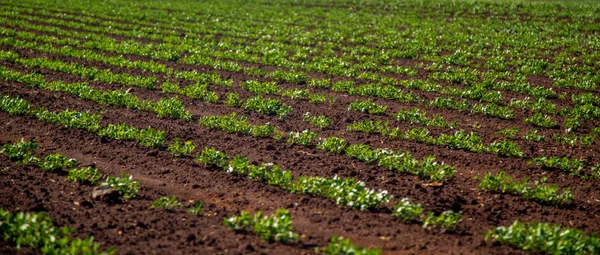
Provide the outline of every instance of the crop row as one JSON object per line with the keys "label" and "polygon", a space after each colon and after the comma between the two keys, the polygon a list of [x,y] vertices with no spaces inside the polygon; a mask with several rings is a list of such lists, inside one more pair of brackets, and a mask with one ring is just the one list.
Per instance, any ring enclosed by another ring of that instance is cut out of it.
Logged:
{"label": "crop row", "polygon": [[94,242],[93,237],[89,237],[84,239],[76,238],[72,236],[76,231],[66,226],[61,228],[55,225],[50,217],[46,216],[43,212],[33,213],[23,213],[25,212],[14,213],[0,208],[0,233],[4,242],[14,243],[18,249],[22,247],[29,247],[41,251],[42,254],[75,254],[96,255],[94,254],[105,255],[114,254],[116,251],[112,248],[107,251],[101,251],[99,244]]}
{"label": "crop row", "polygon": [[[438,76],[434,75],[431,77],[435,78],[439,78],[448,80],[448,79],[443,77],[453,77],[450,72],[449,75],[442,76]],[[223,39],[222,37],[219,43],[219,47],[223,48]],[[240,48],[240,45],[232,45],[232,47],[239,48]],[[180,38],[178,38],[177,42],[185,41],[185,39],[183,40]],[[115,24],[113,23],[112,27],[118,27],[119,24]],[[199,42],[195,41],[194,44],[202,43],[206,43],[204,42]],[[527,91],[528,86],[525,86],[523,90]],[[157,31],[152,29],[152,33],[156,33]],[[538,95],[537,93],[532,91],[533,95]],[[505,85],[498,87],[501,88],[506,87]],[[285,62],[285,58],[275,58],[278,59],[283,59]],[[131,28],[126,28],[126,30],[131,30]],[[165,30],[167,32],[171,32],[173,31]],[[256,51],[255,49],[255,52],[262,52],[260,51]],[[367,58],[366,60],[372,60],[368,58]],[[270,46],[273,47],[272,43]],[[139,32],[137,36],[139,37]],[[214,52],[214,48],[213,51],[211,52]],[[450,79],[454,80],[453,78]],[[513,85],[510,86],[514,86],[514,83]],[[290,49],[285,49],[288,50]],[[382,71],[384,70],[379,70]],[[466,93],[469,94],[471,93]]]}
{"label": "crop row", "polygon": [[[238,155],[230,159],[229,155],[212,148],[205,148],[194,160],[216,168],[224,170],[233,175],[245,176],[251,179],[258,179],[270,185],[276,186],[294,193],[307,194],[328,198],[342,205],[363,210],[380,208],[393,197],[385,191],[376,191],[366,187],[364,183],[351,178],[343,179],[336,177],[332,179],[323,177],[301,176],[293,178],[290,172],[281,170],[278,166],[270,163],[264,163],[260,165],[254,165],[246,158]],[[16,98],[4,97],[0,105],[0,110],[10,109],[11,114],[19,115],[34,114],[36,110],[31,110],[32,106],[22,99]],[[64,119],[56,120],[49,122],[59,123],[71,128],[90,129],[82,124],[86,122],[88,126],[98,126],[98,124],[89,121],[89,115],[81,113],[74,115],[62,115]],[[139,133],[139,138],[132,138],[112,128],[112,123],[107,128],[101,129],[98,133],[106,132],[110,138],[128,140],[145,140],[153,136],[143,132]],[[429,220],[424,220],[426,227],[430,225],[439,226],[446,228],[451,227],[442,222],[447,222],[448,213],[437,216],[428,215]],[[136,128],[119,125],[133,130]],[[161,134],[165,131],[157,131]]]}
{"label": "crop row", "polygon": [[[151,32],[155,33],[164,31],[165,32],[171,32],[171,33],[173,32],[165,29],[159,29],[155,28],[148,31]],[[139,26],[135,27],[132,27],[128,26],[130,27],[124,27],[121,29],[128,30],[134,30],[138,29],[139,30],[140,28]],[[124,24],[110,22],[111,26],[116,27],[125,26]],[[440,62],[447,61],[445,60],[449,58],[442,58]],[[277,48],[281,48],[284,46],[278,45],[277,44]],[[465,50],[464,48],[462,52],[459,53],[464,54],[465,54]],[[453,61],[456,61],[456,55],[453,55],[454,59]],[[223,24],[218,24],[217,22],[216,26],[220,26]],[[367,58],[366,60],[372,60],[371,58]],[[153,38],[156,39],[160,39],[160,35],[158,38]],[[373,52],[369,51],[369,53],[373,54]],[[137,31],[138,35],[140,32],[140,31]],[[57,17],[64,17],[62,16],[58,16],[58,14]],[[179,27],[181,27],[181,24],[179,24]],[[183,26],[184,29],[187,26]],[[57,14],[52,13],[52,14],[56,15]],[[379,58],[382,59],[386,59],[384,58]],[[246,36],[249,34],[245,34]],[[538,45],[534,45],[532,46],[536,46]],[[247,38],[243,38],[246,39],[247,41]],[[467,51],[469,50],[467,49],[466,49]],[[253,38],[256,39],[258,38]],[[167,36],[166,34],[165,36]],[[179,39],[181,39],[180,37]],[[205,37],[204,39],[206,39]],[[274,47],[273,45],[272,47]],[[284,49],[286,49],[285,47]],[[459,55],[460,57],[460,54]],[[364,57],[363,58],[364,60]]]}
{"label": "crop row", "polygon": [[[573,108],[573,110],[566,111],[564,114],[571,114],[576,116],[576,117],[565,120],[565,126],[570,132],[576,129],[580,124],[581,119],[597,118],[597,108],[591,105],[589,100],[584,102],[587,104]],[[446,108],[451,108],[460,110],[469,104],[462,104],[456,105],[457,102],[447,99],[439,98],[430,102],[430,106],[436,106]],[[352,87],[339,87],[337,84],[332,87],[342,91],[349,90],[346,92],[362,95],[374,95],[366,91],[379,91],[371,84],[359,87],[357,92],[350,90]],[[504,115],[499,108],[494,106],[492,103],[487,106],[477,105],[472,109],[476,112],[480,112],[486,114],[486,112],[500,116],[500,115]],[[537,126],[548,127],[543,121],[545,120],[535,116],[545,117],[539,114],[525,120]],[[511,105],[520,108],[529,105],[528,100],[518,100],[511,103]],[[388,91],[385,88],[376,93],[385,98],[399,98],[396,96],[386,96],[384,91]],[[534,105],[540,105],[541,101],[539,99],[536,103],[531,105],[532,109],[553,109],[546,106],[542,108]],[[320,85],[324,83],[317,83],[315,79],[315,84]],[[393,89],[389,90],[391,92],[396,91]],[[312,84],[310,80],[308,84]],[[326,82],[324,86],[328,86]]]}
{"label": "crop row", "polygon": [[[224,219],[224,225],[236,231],[241,232],[250,229],[256,234],[259,235],[262,240],[288,243],[292,243],[297,241],[301,238],[298,234],[293,232],[292,219],[288,211],[284,209],[278,209],[273,216],[266,216],[260,211],[256,212],[252,217],[248,212],[243,211],[238,215],[233,215],[232,217]],[[345,239],[342,237],[335,236],[330,239],[330,244],[326,247],[320,248],[316,248],[315,251],[330,255],[339,254],[350,254],[377,255],[381,253],[381,249],[369,249],[361,247],[357,247],[351,243],[349,239]]]}
{"label": "crop row", "polygon": [[[512,114],[510,109],[501,107],[493,103],[486,106],[484,105],[475,105],[472,111],[474,113],[480,113],[501,118],[511,118]],[[540,109],[550,113],[556,113],[556,111],[546,106],[542,108],[535,106],[540,104],[545,105],[550,105],[550,107],[556,107],[552,104],[540,98],[530,105],[527,100],[515,105],[515,107],[529,106],[530,109],[536,111],[536,109]],[[571,115],[576,116],[577,119],[583,119],[590,118],[590,115],[585,113],[584,110],[579,107],[575,108],[570,110],[566,108],[560,111],[565,115]],[[461,110],[466,109],[463,107],[468,107],[468,103],[458,107],[445,104],[441,104],[433,104],[441,107]],[[252,74],[258,74],[250,68],[223,68],[232,71],[239,71],[243,70],[247,73]],[[306,78],[297,79],[291,77],[287,78],[283,77],[285,81],[294,82],[303,82]],[[421,86],[419,85],[424,83],[416,83],[412,81],[404,85],[410,87],[414,87],[414,85]],[[220,64],[216,65],[208,63],[216,60],[203,59],[210,62],[203,63],[222,68],[224,67]],[[469,95],[475,95],[479,93],[469,92],[461,92],[462,94]],[[299,77],[305,76],[307,75],[296,72]],[[596,109],[590,105],[586,105],[586,108]],[[591,115],[592,118],[597,118],[597,115]],[[452,94],[459,95],[455,93],[449,93]],[[378,86],[382,88],[382,85]],[[389,97],[383,97],[388,99]],[[577,101],[581,103],[581,100]],[[551,109],[549,110],[543,110],[545,109]],[[507,111],[507,113],[503,112]]]}
{"label": "crop row", "polygon": [[[415,158],[408,152],[394,151],[387,149],[371,149],[371,147],[365,144],[348,144],[344,139],[337,137],[318,138],[317,134],[309,130],[305,130],[301,132],[289,132],[287,143],[308,146],[316,146],[318,149],[351,157],[367,163],[379,160],[379,165],[394,171],[411,174],[434,180],[446,180],[452,178],[455,168],[436,162],[434,157],[429,156],[420,161]],[[268,124],[262,125],[252,125],[248,123],[245,117],[233,115],[227,116],[205,116],[198,122],[202,125],[215,129],[219,129],[229,133],[234,133],[242,135],[263,136],[270,136],[278,140],[283,137],[280,131]],[[262,130],[269,130],[266,133]]]}

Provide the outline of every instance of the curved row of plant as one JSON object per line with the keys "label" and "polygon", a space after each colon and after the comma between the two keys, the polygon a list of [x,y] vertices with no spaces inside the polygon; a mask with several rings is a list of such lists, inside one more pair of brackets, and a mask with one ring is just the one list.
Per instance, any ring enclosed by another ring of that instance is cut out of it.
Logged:
{"label": "curved row of plant", "polygon": [[[238,155],[230,159],[229,155],[212,148],[206,148],[194,159],[209,166],[224,170],[229,173],[263,181],[270,185],[276,186],[294,193],[307,194],[328,198],[341,205],[362,210],[371,210],[381,208],[393,198],[385,191],[376,191],[367,187],[363,182],[357,181],[352,178],[344,179],[336,177],[331,179],[323,177],[305,176],[300,176],[293,178],[290,172],[281,170],[279,166],[269,163],[258,165],[251,164],[249,159]],[[106,128],[101,127],[97,117],[93,119],[91,115],[79,112],[75,114],[65,114],[50,112],[42,109],[33,111],[33,106],[23,99],[4,96],[0,102],[0,110],[5,111],[13,115],[35,115],[41,120],[62,125],[67,127],[87,130],[93,133],[113,139],[120,140],[138,141],[142,146],[164,148],[164,131],[155,131],[150,128],[142,130],[122,124],[118,125],[109,124]],[[437,216],[432,212],[427,214],[423,221],[425,228],[432,225],[444,228],[453,228],[446,223],[451,219],[454,225],[460,220],[460,214],[449,211]],[[38,111],[42,111],[57,117],[53,118],[39,117]],[[155,143],[147,143],[147,141],[159,141]]]}
{"label": "curved row of plant", "polygon": [[[301,132],[290,132],[288,136],[287,142],[291,144],[296,144],[306,146],[316,146],[317,149],[339,154],[344,154],[349,157],[354,158],[367,163],[378,162],[378,165],[394,171],[415,175],[435,181],[441,181],[451,179],[454,172],[454,168],[450,166],[436,162],[434,156],[428,156],[420,161],[413,157],[410,152],[396,151],[388,149],[372,149],[369,145],[363,144],[349,144],[343,139],[338,137],[318,138],[317,134],[309,130],[305,130]],[[282,138],[283,134],[270,124],[260,125],[255,125],[249,124],[244,116],[237,116],[233,113],[228,116],[204,116],[198,121],[202,125],[214,129],[219,129],[229,133],[266,137],[272,137],[278,140]]]}
{"label": "curved row of plant", "polygon": [[102,252],[99,244],[94,242],[93,237],[89,237],[82,239],[73,237],[76,231],[67,226],[61,227],[57,226],[53,223],[51,218],[47,216],[42,212],[35,213],[23,212],[14,213],[0,208],[0,233],[1,239],[5,242],[16,245],[17,249],[24,247],[31,247],[34,251],[38,251],[42,254],[73,254],[104,255],[115,254],[117,250],[111,249]]}
{"label": "curved row of plant", "polygon": [[[135,30],[140,28],[139,26],[133,27],[133,28],[126,25],[130,25],[129,24],[125,24],[110,22],[105,22],[105,21],[102,23],[107,23],[114,24],[111,26],[118,27],[123,26],[127,26],[127,27],[120,28],[124,30],[124,31],[131,30]],[[171,33],[173,32],[166,29],[158,29],[154,28],[156,29],[149,30],[147,35],[145,36],[151,36],[155,34],[157,32],[169,32],[171,35],[169,36],[176,37]],[[56,16],[60,18],[65,18],[63,17],[65,16],[61,15],[60,16],[55,14]],[[156,37],[153,39],[159,39],[162,37],[158,36],[160,37]],[[283,46],[278,45],[277,48],[281,48]],[[139,30],[135,32],[137,32],[139,37]],[[181,41],[181,38],[177,38],[180,39],[177,41]],[[360,59],[364,59],[364,55],[363,57]],[[195,40],[196,44],[198,43]],[[207,39],[203,40],[206,41],[206,40]],[[63,24],[64,26],[64,21]],[[94,22],[97,23],[99,22]]]}
{"label": "curved row of plant", "polygon": [[[256,75],[260,75],[264,77],[270,77],[296,83],[306,81],[306,77],[298,80],[298,78],[303,76],[294,71],[289,76],[279,70],[274,72],[270,75],[257,69],[247,68],[235,68],[227,70],[234,71],[243,71],[249,74]],[[472,112],[502,118],[512,118],[513,114],[510,108],[498,106],[494,102],[486,105],[478,104],[473,106]],[[556,113],[553,104],[545,102],[541,99],[536,100],[538,101],[532,102],[528,100],[518,100],[511,104],[511,108],[520,109],[525,106],[534,111],[542,110],[543,112]],[[429,103],[430,106],[434,106],[458,110],[464,110],[469,107],[468,101],[455,101],[451,98],[440,98]],[[565,115],[574,115],[580,121],[589,118],[597,118],[598,114],[591,115],[583,113],[585,109],[596,109],[593,105],[586,103],[583,110],[579,107],[558,111]],[[384,93],[380,94],[366,94],[362,93],[355,93],[360,95],[381,96],[384,98],[388,98],[404,100],[414,100],[410,94],[403,96],[389,96]],[[544,123],[539,123],[532,119],[531,124],[546,127]],[[377,86],[385,89],[387,86],[372,84],[368,86]],[[465,95],[474,95],[479,94],[472,92],[464,92]],[[216,64],[219,68],[223,68],[222,64]],[[389,90],[387,91],[397,91],[397,89]],[[215,60],[205,59],[207,61],[213,61]],[[414,84],[414,80],[409,83]],[[570,130],[573,128],[566,127]]]}

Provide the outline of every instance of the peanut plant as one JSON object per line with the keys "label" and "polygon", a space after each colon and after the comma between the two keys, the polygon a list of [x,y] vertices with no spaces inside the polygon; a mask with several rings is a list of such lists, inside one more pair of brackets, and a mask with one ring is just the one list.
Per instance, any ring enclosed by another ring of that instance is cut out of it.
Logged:
{"label": "peanut plant", "polygon": [[253,217],[248,212],[242,211],[240,215],[235,215],[229,218],[225,218],[223,222],[226,226],[236,231],[251,230],[258,235],[263,241],[290,243],[297,242],[300,238],[298,234],[293,232],[292,220],[288,211],[284,209],[278,209],[273,216],[264,216],[262,212],[258,211]]}

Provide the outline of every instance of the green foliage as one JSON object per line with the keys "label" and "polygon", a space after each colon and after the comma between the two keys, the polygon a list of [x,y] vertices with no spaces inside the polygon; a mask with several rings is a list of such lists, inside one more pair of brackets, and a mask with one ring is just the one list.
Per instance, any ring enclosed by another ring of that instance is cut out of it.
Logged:
{"label": "green foliage", "polygon": [[380,115],[384,114],[387,108],[387,106],[377,105],[379,104],[374,103],[370,100],[363,101],[357,100],[349,104],[348,109],[349,110],[372,114],[375,115]]}
{"label": "green foliage", "polygon": [[12,115],[23,115],[28,114],[30,110],[32,107],[27,101],[21,98],[17,97],[2,96],[1,98],[0,96],[0,110],[1,110],[8,113]]}
{"label": "green foliage", "polygon": [[85,167],[77,169],[71,169],[68,176],[66,180],[74,182],[78,182],[82,184],[93,185],[95,185],[102,178],[102,174],[95,168],[88,166],[89,167]]}
{"label": "green foliage", "polygon": [[308,85],[310,86],[324,89],[328,89],[331,85],[331,80],[329,79],[311,79],[308,81]]}
{"label": "green foliage", "polygon": [[361,161],[368,163],[373,162],[379,159],[382,155],[391,153],[392,152],[384,149],[374,150],[367,144],[352,144],[346,148],[345,152],[347,156],[356,158]]}
{"label": "green foliage", "polygon": [[366,210],[379,208],[384,203],[388,202],[393,198],[387,191],[383,190],[376,191],[366,187],[364,183],[359,181],[355,181],[353,178],[343,179],[336,176],[332,179],[320,177],[301,176],[292,183],[291,190],[298,193],[307,194],[320,195],[332,199],[338,204],[362,210]]}
{"label": "green foliage", "polygon": [[465,111],[470,107],[470,103],[469,102],[465,100],[459,101],[455,100],[451,97],[447,98],[439,98],[439,97],[434,100],[430,101],[427,106],[446,109],[451,109],[459,111]]}
{"label": "green foliage", "polygon": [[534,126],[546,128],[551,128],[556,126],[557,122],[550,117],[541,113],[536,113],[532,116],[524,119],[525,122],[530,124]]}
{"label": "green foliage", "polygon": [[274,139],[278,140],[281,139],[277,137],[281,135],[277,128],[269,123],[265,123],[267,124],[253,126],[250,130],[250,134],[255,137],[271,137],[271,135]]}
{"label": "green foliage", "polygon": [[203,163],[208,166],[211,166],[220,168],[224,168],[227,164],[228,155],[215,149],[205,147],[201,154],[195,158],[195,161],[202,163]]}
{"label": "green foliage", "polygon": [[307,77],[306,73],[300,71],[292,70],[277,70],[265,75],[268,77],[273,78],[280,81],[284,81],[295,84],[301,84],[306,83]]}
{"label": "green foliage", "polygon": [[481,138],[476,135],[475,133],[471,132],[467,134],[465,130],[459,130],[461,131],[456,131],[454,135],[450,135],[442,134],[436,139],[435,143],[439,145],[445,145],[452,149],[461,149],[470,151],[475,152],[483,152],[486,150],[485,145],[481,144]]}
{"label": "green foliage", "polygon": [[280,93],[281,89],[275,82],[260,82],[252,80],[248,80],[250,81],[245,81],[241,83],[242,88],[245,90],[253,92],[259,95],[261,94],[265,94],[269,95],[278,94]]}
{"label": "green foliage", "polygon": [[232,113],[228,116],[205,116],[200,119],[199,123],[204,126],[215,129],[220,129],[225,131],[229,133],[234,133],[244,135],[250,135],[258,137],[267,137],[275,135],[278,132],[276,127],[268,123],[261,125],[253,126],[247,122],[247,117],[243,116],[237,116],[236,113]]}
{"label": "green foliage", "polygon": [[316,103],[314,104],[323,103],[329,101],[330,103],[334,101],[335,99],[335,97],[328,97],[322,94],[314,93],[315,94],[310,94],[308,97],[308,101],[311,103]]}
{"label": "green foliage", "polygon": [[427,215],[423,221],[423,228],[427,228],[430,226],[434,226],[443,229],[447,231],[452,231],[456,230],[457,225],[461,220],[461,213],[456,213],[452,211],[443,211],[440,215],[436,216],[430,210]]}
{"label": "green foliage", "polygon": [[502,156],[511,157],[523,157],[524,153],[519,146],[515,143],[511,141],[507,141],[506,140],[502,141],[499,141],[501,142],[496,141],[492,143],[488,146],[488,150],[492,153]]}
{"label": "green foliage", "polygon": [[375,133],[380,133],[386,135],[387,135],[389,128],[389,124],[386,120],[386,122],[379,121],[366,120],[362,122],[354,122],[346,126],[346,130],[350,132],[354,132]]}
{"label": "green foliage", "polygon": [[290,132],[287,142],[290,144],[296,144],[308,146],[308,145],[312,145],[314,140],[316,140],[318,136],[317,134],[309,130],[305,130],[301,132]]}
{"label": "green foliage", "polygon": [[330,138],[323,139],[319,139],[319,143],[317,144],[317,148],[320,149],[330,152],[336,153],[339,154],[346,150],[345,149],[347,145],[347,143],[344,139],[336,137],[328,137]]}
{"label": "green foliage", "polygon": [[566,118],[563,123],[563,127],[564,127],[566,132],[572,132],[578,129],[581,125],[580,119],[576,117],[572,117],[570,118]]}
{"label": "green foliage", "polygon": [[226,98],[224,102],[227,106],[232,107],[241,107],[242,103],[242,100],[240,99],[239,94],[230,92],[226,94]]}
{"label": "green foliage", "polygon": [[139,190],[139,181],[133,181],[132,176],[125,173],[123,173],[121,177],[109,176],[106,180],[102,185],[107,185],[117,190],[121,196],[122,196],[126,199],[131,199],[136,197]]}
{"label": "green foliage", "polygon": [[536,200],[548,204],[558,205],[567,204],[575,200],[569,189],[565,190],[561,193],[559,193],[559,189],[557,185],[551,185],[545,184],[546,180],[544,177],[540,182],[535,182],[532,188],[529,184],[529,180],[525,180],[520,182],[513,181],[511,176],[505,175],[507,174],[503,171],[495,175],[489,173],[485,175],[483,180],[479,183],[479,188],[493,192],[505,193],[524,196],[522,198]]}
{"label": "green foliage", "polygon": [[293,232],[292,220],[288,211],[284,209],[278,209],[274,216],[264,216],[260,210],[252,217],[247,211],[242,211],[240,215],[235,215],[229,218],[224,218],[224,225],[237,231],[250,229],[259,236],[263,241],[290,243],[296,242],[300,239],[299,235]]}
{"label": "green foliage", "polygon": [[539,130],[530,130],[526,132],[526,133],[522,138],[529,142],[541,142],[546,141],[546,139],[544,135],[540,135],[539,132]]}
{"label": "green foliage", "polygon": [[332,120],[323,115],[316,116],[312,115],[308,112],[306,112],[303,116],[303,120],[308,122],[312,125],[320,129],[323,129],[328,127],[332,124]]}
{"label": "green foliage", "polygon": [[30,141],[26,143],[22,137],[21,141],[17,142],[13,144],[4,144],[0,152],[6,156],[12,161],[14,161],[20,164],[28,164],[39,160],[33,156],[38,146],[37,142]]}
{"label": "green foliage", "polygon": [[101,136],[105,136],[117,140],[122,140],[137,141],[142,145],[148,147],[163,147],[165,142],[166,142],[165,131],[157,131],[150,127],[146,129],[140,129],[122,124],[115,125],[110,123],[106,128],[101,129],[98,134]]}
{"label": "green foliage", "polygon": [[502,107],[497,105],[493,103],[490,103],[486,105],[478,104],[474,106],[473,107],[471,111],[473,113],[483,114],[484,115],[496,117],[502,119],[512,119],[514,118],[514,114],[513,110],[507,107]]}
{"label": "green foliage", "polygon": [[112,248],[105,252],[100,251],[100,246],[93,241],[93,237],[89,237],[85,239],[74,238],[71,236],[75,231],[66,226],[62,228],[55,226],[51,218],[45,216],[43,212],[35,213],[28,213],[20,212],[15,214],[0,208],[0,230],[2,241],[15,244],[18,250],[23,246],[38,250],[43,254],[79,254],[86,255],[105,254],[107,255],[116,253]]}
{"label": "green foliage", "polygon": [[182,143],[179,138],[175,138],[172,144],[171,144],[167,147],[167,151],[171,152],[173,156],[178,157],[187,156],[191,155],[192,151],[196,148],[196,145],[191,141],[186,141]]}
{"label": "green foliage", "polygon": [[502,226],[488,231],[485,234],[486,241],[495,240],[533,253],[541,252],[549,254],[595,254],[600,253],[600,240],[595,235],[589,236],[585,235],[582,231],[570,228],[564,228],[559,225],[552,225],[548,223],[539,223],[535,222],[527,223],[523,223],[519,221],[515,221],[511,226],[507,227]]}
{"label": "green foliage", "polygon": [[422,215],[423,211],[423,208],[421,204],[412,204],[409,200],[409,198],[403,198],[394,208],[392,215],[397,217],[401,219],[405,222],[412,222],[420,219]]}
{"label": "green foliage", "polygon": [[185,107],[182,101],[181,101],[176,97],[165,99],[161,98],[156,104],[154,110],[160,118],[167,118],[167,117],[175,119],[181,119],[190,120],[192,116],[189,112],[185,110]]}
{"label": "green foliage", "polygon": [[44,161],[40,161],[39,164],[40,168],[45,171],[49,172],[62,171],[67,171],[75,167],[77,162],[73,159],[68,158],[60,154],[52,154],[45,157]]}
{"label": "green foliage", "polygon": [[445,164],[436,162],[434,156],[427,156],[420,162],[416,159],[408,152],[396,152],[387,154],[381,157],[378,164],[379,166],[383,166],[390,170],[393,170],[402,173],[407,173],[429,179],[433,181],[443,181],[452,178],[454,174],[454,168]]}
{"label": "green foliage", "polygon": [[600,164],[599,162],[596,166],[592,167],[590,171],[591,171],[590,176],[591,178],[596,180],[600,180]]}
{"label": "green foliage", "polygon": [[504,128],[497,132],[496,133],[497,135],[501,135],[502,136],[506,139],[512,139],[516,138],[516,137],[519,132],[519,128],[518,127],[515,127],[511,128]]}
{"label": "green foliage", "polygon": [[101,116],[96,114],[91,114],[88,112],[79,112],[70,110],[66,110],[58,112],[59,113],[48,111],[42,108],[33,112],[36,117],[41,120],[62,125],[68,127],[86,130],[92,132],[97,132],[101,128],[100,124],[100,120]]}
{"label": "green foliage", "polygon": [[281,118],[287,117],[288,113],[292,111],[291,107],[276,99],[262,98],[260,95],[255,97],[249,98],[242,106],[243,109],[249,110],[268,115],[275,115]]}
{"label": "green foliage", "polygon": [[307,100],[311,94],[310,95],[310,90],[306,89],[297,89],[293,88],[295,89],[290,89],[283,91],[282,96],[287,97],[294,100]]}
{"label": "green foliage", "polygon": [[530,162],[545,169],[557,169],[574,175],[578,175],[583,171],[584,162],[576,159],[570,159],[567,157],[558,158],[560,157],[536,157]]}
{"label": "green foliage", "polygon": [[319,248],[316,249],[316,252],[323,253],[329,255],[379,255],[382,251],[379,249],[370,249],[362,247],[359,247],[351,243],[349,239],[345,239],[341,237],[334,236],[331,239],[327,247]]}
{"label": "green foliage", "polygon": [[332,89],[333,91],[344,92],[349,92],[354,89],[355,84],[351,81],[339,81],[334,84],[333,83]]}
{"label": "green foliage", "polygon": [[164,210],[169,210],[175,207],[181,207],[182,205],[181,203],[177,201],[177,197],[175,196],[168,196],[164,197],[161,197],[154,201],[150,208],[154,209],[159,208],[166,209]]}
{"label": "green foliage", "polygon": [[234,133],[241,134],[245,135],[249,133],[251,129],[251,125],[247,121],[247,117],[243,116],[236,117],[236,113],[232,113],[228,116],[205,116],[200,119],[199,123],[204,126],[214,129],[220,129],[229,133]]}
{"label": "green foliage", "polygon": [[187,212],[198,216],[203,214],[202,205],[203,207],[204,202],[202,201],[197,201],[197,202],[190,206],[187,210]]}

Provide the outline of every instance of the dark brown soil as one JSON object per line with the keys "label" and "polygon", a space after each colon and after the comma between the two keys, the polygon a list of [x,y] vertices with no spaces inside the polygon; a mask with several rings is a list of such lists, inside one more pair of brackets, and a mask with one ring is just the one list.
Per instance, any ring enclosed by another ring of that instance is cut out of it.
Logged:
{"label": "dark brown soil", "polygon": [[[109,203],[93,200],[90,195],[93,187],[66,182],[64,174],[44,172],[36,166],[17,165],[0,155],[0,207],[13,211],[45,212],[59,225],[67,225],[77,231],[76,237],[91,236],[104,247],[113,247],[123,254],[312,254],[315,247],[326,246],[329,238],[335,235],[350,238],[354,243],[364,246],[382,248],[385,254],[517,254],[521,252],[505,245],[485,242],[483,232],[497,226],[509,225],[516,220],[549,222],[579,229],[589,234],[600,231],[600,191],[598,181],[586,180],[558,171],[546,171],[527,163],[537,156],[567,156],[585,161],[588,167],[600,161],[597,141],[591,148],[569,147],[550,142],[532,143],[520,139],[514,140],[525,152],[524,158],[506,158],[491,154],[481,154],[407,141],[389,140],[383,136],[346,132],[346,124],[369,119],[387,121],[405,130],[420,126],[394,120],[392,112],[418,107],[459,123],[458,129],[476,130],[486,145],[501,138],[495,134],[500,128],[519,127],[522,134],[534,128],[521,122],[527,111],[517,111],[515,120],[506,121],[474,114],[425,107],[419,104],[373,99],[376,103],[389,106],[383,117],[347,111],[348,102],[366,98],[311,88],[315,91],[337,98],[332,104],[314,104],[273,95],[295,109],[288,118],[281,119],[227,106],[221,103],[207,105],[198,100],[178,96],[194,116],[193,121],[160,119],[154,113],[102,105],[67,94],[34,89],[19,83],[0,81],[1,95],[20,96],[36,106],[57,111],[67,109],[103,113],[102,124],[121,123],[142,128],[149,127],[166,131],[169,139],[177,137],[193,141],[199,148],[213,147],[232,155],[243,155],[255,162],[272,162],[295,175],[355,178],[374,188],[387,190],[396,197],[382,210],[359,211],[339,206],[329,199],[292,193],[257,181],[231,175],[196,163],[191,157],[175,158],[167,151],[146,148],[136,143],[104,139],[95,134],[43,122],[29,116],[12,116],[0,111],[0,144],[11,143],[25,138],[39,143],[38,156],[59,153],[75,159],[83,166],[94,165],[105,175],[130,174],[141,183],[141,191],[138,198],[118,203]],[[199,118],[208,115],[226,115],[232,112],[247,116],[252,124],[272,123],[285,132],[315,129],[301,119],[304,113],[323,114],[334,120],[333,126],[318,132],[321,137],[339,136],[351,143],[365,143],[373,147],[409,151],[418,159],[432,154],[439,161],[453,166],[457,169],[453,179],[440,185],[412,176],[391,172],[381,167],[308,147],[287,144],[285,140],[240,136],[206,128],[197,124]],[[475,176],[504,171],[518,180],[548,178],[548,182],[571,189],[575,197],[573,204],[565,206],[550,206],[511,195],[500,195],[480,190]],[[244,210],[271,213],[280,208],[287,208],[293,217],[295,230],[303,237],[297,244],[265,243],[252,233],[236,233],[222,225],[223,219]],[[407,224],[389,214],[395,203],[405,197],[437,213],[450,209],[462,212],[463,217],[456,234],[424,229],[419,224]],[[38,68],[31,68],[0,61],[2,66],[18,71],[43,73],[48,81],[61,80],[67,83],[87,81],[94,88],[108,90],[126,89],[142,99],[156,100],[174,95],[162,93],[159,88],[149,90],[87,80],[71,75]],[[166,76],[89,61],[8,47],[1,48],[18,52],[22,57],[47,57],[132,75],[157,76],[159,81],[172,80],[188,85],[185,81]],[[229,92],[238,92],[244,99],[253,95],[239,87],[241,81],[258,78],[243,74],[172,62],[159,61],[178,71],[216,72],[235,81],[232,88],[210,87],[222,97]],[[181,208],[168,211],[149,208],[154,200],[165,195],[176,195],[185,206],[199,200],[205,201],[203,216],[193,216]],[[16,250],[12,244],[0,242],[0,254],[36,254],[28,248]],[[546,77],[529,77],[532,84],[550,87],[552,82]],[[432,135],[451,134],[456,130],[428,127]],[[414,92],[423,98],[432,99],[440,94],[428,92]],[[314,73],[309,73],[316,77],[342,80],[348,78]],[[597,123],[585,123],[576,134],[583,134]],[[307,88],[303,85],[280,84],[284,88]],[[556,130],[545,129],[541,132],[550,138]],[[505,98],[523,96],[508,91]],[[427,78],[427,73],[420,69],[418,78]],[[397,60],[410,66],[416,60]],[[149,60],[138,56],[126,56],[133,60]],[[245,66],[263,67],[257,64],[240,63]]]}

